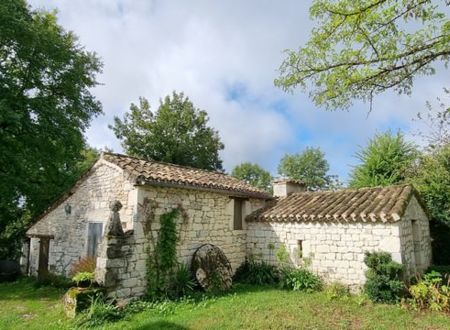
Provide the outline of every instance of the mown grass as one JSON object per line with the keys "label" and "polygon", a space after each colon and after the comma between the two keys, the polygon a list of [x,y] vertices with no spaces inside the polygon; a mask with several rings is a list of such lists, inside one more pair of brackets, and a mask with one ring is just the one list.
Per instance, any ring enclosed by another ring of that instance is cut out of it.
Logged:
{"label": "mown grass", "polygon": [[[374,304],[360,297],[354,297],[331,300],[322,292],[310,294],[299,292],[291,292],[268,287],[260,287],[237,285],[233,291],[221,297],[196,300],[188,300],[176,303],[170,302],[158,305],[154,308],[128,316],[119,322],[106,324],[98,328],[111,329],[172,329],[176,330],[193,329],[450,329],[450,318],[443,313],[420,312],[405,310],[398,306],[390,305]],[[35,288],[32,281],[26,279],[10,284],[0,284],[0,329],[73,329],[76,323],[65,318],[61,302],[62,291],[50,287]]]}

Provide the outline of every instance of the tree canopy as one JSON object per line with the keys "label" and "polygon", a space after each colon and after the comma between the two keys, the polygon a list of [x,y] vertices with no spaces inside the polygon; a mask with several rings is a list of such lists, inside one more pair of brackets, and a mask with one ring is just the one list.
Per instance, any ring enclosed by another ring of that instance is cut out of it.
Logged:
{"label": "tree canopy", "polygon": [[414,184],[415,187],[420,193],[427,206],[427,209],[432,220],[430,224],[433,240],[432,244],[433,250],[433,262],[439,264],[450,264],[450,160],[450,144],[446,143],[429,149],[420,155],[414,171],[407,181]]}
{"label": "tree canopy", "polygon": [[101,63],[95,54],[88,52],[78,43],[75,35],[58,25],[54,13],[33,10],[22,0],[0,1],[0,183],[0,234],[3,247],[0,251],[0,258],[10,256],[16,252],[19,231],[10,229],[15,227],[24,228],[19,224],[24,218],[31,218],[41,211],[72,182],[74,174],[77,170],[77,164],[82,158],[82,151],[85,147],[83,133],[88,126],[91,119],[102,112],[101,105],[90,92],[91,88],[97,85],[96,76],[101,70]]}
{"label": "tree canopy", "polygon": [[368,142],[367,146],[361,149],[356,155],[361,163],[355,167],[350,175],[350,180],[349,185],[356,188],[363,187],[384,186],[402,183],[406,180],[409,171],[418,155],[416,147],[412,144],[406,141],[401,133],[393,134],[389,131],[381,134],[377,134]]}
{"label": "tree canopy", "polygon": [[222,170],[222,161],[219,156],[219,151],[224,148],[217,131],[207,126],[209,118],[206,112],[194,107],[193,103],[182,93],[173,92],[172,96],[166,96],[155,113],[151,111],[149,102],[141,96],[139,105],[131,104],[129,113],[125,114],[123,120],[115,116],[114,123],[110,127],[122,144],[127,154],[152,160],[211,170]]}
{"label": "tree canopy", "polygon": [[307,147],[303,152],[291,155],[287,154],[281,159],[278,167],[278,171],[280,175],[294,179],[303,181],[305,184],[308,190],[320,190],[333,188],[334,186],[335,177],[328,174],[329,168],[328,162],[325,158],[325,154],[318,148]]}
{"label": "tree canopy", "polygon": [[285,58],[280,67],[280,76],[275,80],[275,84],[290,92],[298,87],[309,93],[315,104],[330,109],[347,108],[357,99],[371,102],[373,97],[391,88],[399,93],[411,93],[414,77],[421,75],[429,75],[435,72],[434,62],[441,61],[447,65],[450,57],[450,21],[446,12],[448,1],[444,0],[336,0],[314,0],[310,8],[310,16],[318,22],[308,42],[298,50],[287,50]]}
{"label": "tree canopy", "polygon": [[272,177],[270,173],[262,168],[258,164],[249,162],[244,162],[234,167],[231,173],[233,176],[246,182],[258,188],[270,193],[272,189],[271,185]]}

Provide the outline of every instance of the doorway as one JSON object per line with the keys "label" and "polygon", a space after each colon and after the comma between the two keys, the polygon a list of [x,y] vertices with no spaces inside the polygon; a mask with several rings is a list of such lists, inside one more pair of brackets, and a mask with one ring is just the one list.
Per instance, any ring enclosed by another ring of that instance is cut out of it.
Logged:
{"label": "doorway", "polygon": [[38,270],[38,278],[41,279],[47,277],[48,273],[49,253],[49,249],[50,237],[40,237],[39,244],[39,249]]}
{"label": "doorway", "polygon": [[411,220],[412,228],[413,245],[415,264],[416,272],[420,272],[422,269],[422,262],[420,244],[420,228],[417,220]]}
{"label": "doorway", "polygon": [[87,250],[87,256],[95,257],[97,256],[97,252],[98,246],[101,241],[102,237],[102,234],[103,224],[99,222],[92,222],[88,223],[88,229]]}

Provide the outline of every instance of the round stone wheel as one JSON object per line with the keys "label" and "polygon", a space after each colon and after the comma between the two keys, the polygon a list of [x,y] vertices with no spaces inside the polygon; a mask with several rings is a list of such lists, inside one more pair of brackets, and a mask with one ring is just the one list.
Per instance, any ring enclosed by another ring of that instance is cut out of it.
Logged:
{"label": "round stone wheel", "polygon": [[208,291],[223,291],[231,288],[232,282],[232,269],[229,261],[221,249],[214,245],[210,244],[204,244],[195,251],[192,261],[192,269],[201,287]]}

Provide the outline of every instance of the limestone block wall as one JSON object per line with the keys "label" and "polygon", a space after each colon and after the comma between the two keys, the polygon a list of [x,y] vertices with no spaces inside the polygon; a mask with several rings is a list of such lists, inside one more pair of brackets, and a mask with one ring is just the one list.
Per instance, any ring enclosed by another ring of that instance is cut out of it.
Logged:
{"label": "limestone block wall", "polygon": [[[162,214],[180,206],[186,211],[187,217],[186,223],[180,224],[184,220],[180,219],[178,224],[179,238],[177,249],[180,261],[184,262],[189,264],[193,254],[198,247],[206,243],[214,244],[222,250],[230,261],[233,271],[244,261],[246,254],[246,237],[245,216],[264,205],[264,200],[254,199],[248,199],[243,202],[242,212],[243,230],[233,230],[234,200],[225,194],[201,190],[145,186],[138,188],[138,199],[141,204],[145,198],[150,199],[155,205],[154,211],[155,219],[159,219]],[[133,229],[136,239],[140,239],[145,236],[142,222],[136,216]],[[158,220],[152,228],[154,236],[159,229]]]}
{"label": "limestone block wall", "polygon": [[[247,241],[248,253],[256,258],[260,258],[272,264],[277,264],[276,252],[283,243],[289,253],[290,262],[295,265],[309,264],[310,269],[319,275],[327,282],[338,281],[347,285],[356,290],[365,282],[365,272],[367,268],[363,261],[365,251],[386,251],[392,254],[394,261],[402,262],[400,239],[400,228],[398,223],[389,224],[377,223],[320,223],[288,222],[284,223],[276,222],[268,223],[252,222],[247,224]],[[299,249],[301,245],[302,252],[300,257]]]}
{"label": "limestone block wall", "polygon": [[432,258],[431,241],[428,216],[426,215],[415,197],[413,196],[405,212],[405,214],[400,224],[400,228],[402,249],[402,262],[405,266],[405,272],[406,279],[410,279],[416,275],[424,272],[431,264]]}
{"label": "limestone block wall", "polygon": [[[138,203],[142,204],[146,197],[152,202],[153,219],[150,232],[139,207],[133,217],[132,232],[126,233],[125,237],[104,237],[97,260],[96,279],[105,286],[110,297],[121,299],[142,296],[146,291],[146,275],[148,255],[148,250],[152,247],[150,234],[156,239],[160,228],[159,219],[161,215],[175,208],[181,207],[186,214],[186,219],[180,216],[177,221],[177,231],[179,235],[177,246],[179,261],[190,264],[193,254],[197,248],[206,243],[214,244],[222,250],[229,260],[234,271],[244,260],[246,255],[246,232],[245,227],[241,230],[233,230],[234,200],[225,194],[189,189],[144,186],[146,187],[138,187]],[[243,202],[242,213],[242,218],[264,205],[264,200],[249,199]]]}
{"label": "limestone block wall", "polygon": [[[99,160],[92,170],[91,174],[81,182],[73,194],[29,229],[27,234],[36,235],[53,235],[54,239],[50,240],[49,270],[54,273],[65,275],[70,271],[71,264],[87,254],[88,222],[102,222],[104,228],[109,216],[109,202],[115,200],[120,200],[123,205],[121,212],[121,217],[126,229],[132,226],[132,221],[136,205],[136,189],[126,177],[121,169],[103,160]],[[30,244],[30,274],[35,276],[38,268],[39,245],[39,238],[32,238]],[[71,213],[66,215],[65,208],[66,203],[71,205]]]}
{"label": "limestone block wall", "polygon": [[146,249],[147,243],[145,239],[137,239],[132,230],[127,232],[124,237],[104,237],[99,249],[99,255],[97,259],[96,276],[96,281],[104,286],[109,297],[119,299],[134,297],[140,297],[146,294],[146,272],[147,254]]}

